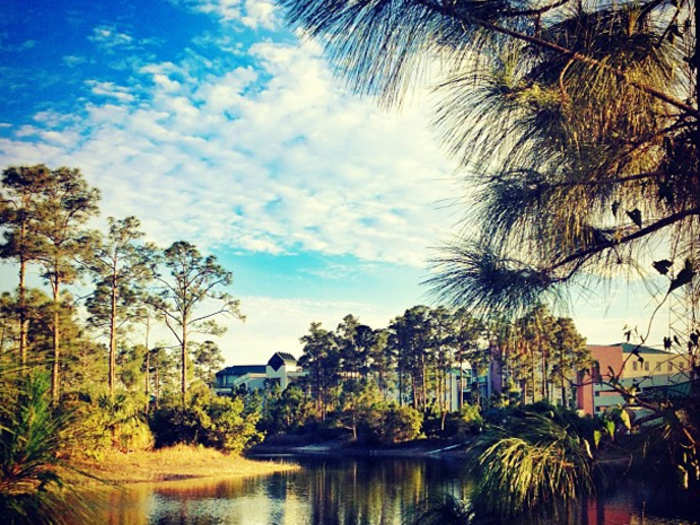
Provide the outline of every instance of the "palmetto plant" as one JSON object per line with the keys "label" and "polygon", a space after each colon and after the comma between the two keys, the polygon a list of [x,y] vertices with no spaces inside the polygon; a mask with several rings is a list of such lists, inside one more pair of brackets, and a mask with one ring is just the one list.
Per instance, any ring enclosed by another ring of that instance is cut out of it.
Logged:
{"label": "palmetto plant", "polygon": [[477,482],[470,498],[474,507],[488,514],[506,516],[532,509],[544,503],[554,503],[574,499],[591,492],[594,486],[594,464],[592,452],[596,446],[592,435],[588,436],[584,425],[577,423],[574,415],[562,410],[552,411],[543,414],[531,411],[516,411],[502,427],[491,427],[476,440],[470,451],[471,462],[477,474]]}
{"label": "palmetto plant", "polygon": [[[85,509],[77,503],[72,503],[69,510],[65,491],[61,491],[62,483],[56,472],[56,468],[61,462],[58,455],[60,448],[60,432],[66,423],[66,417],[55,412],[50,404],[49,389],[51,383],[46,373],[33,373],[26,376],[18,386],[13,404],[3,404],[0,420],[0,515],[5,524],[55,524],[68,523]],[[5,376],[0,387],[5,393],[14,388]]]}

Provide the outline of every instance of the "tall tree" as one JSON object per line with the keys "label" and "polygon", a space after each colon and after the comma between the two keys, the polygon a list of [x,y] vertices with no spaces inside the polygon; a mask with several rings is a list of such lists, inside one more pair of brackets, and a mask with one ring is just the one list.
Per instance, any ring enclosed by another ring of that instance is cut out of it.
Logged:
{"label": "tall tree", "polygon": [[553,337],[553,353],[552,382],[556,382],[560,389],[561,405],[568,407],[566,391],[566,385],[574,380],[578,371],[589,368],[591,363],[591,356],[586,347],[586,341],[577,330],[572,319],[560,317],[555,322]]}
{"label": "tall tree", "polygon": [[117,336],[118,328],[124,323],[139,317],[143,287],[151,277],[151,262],[155,254],[155,247],[138,242],[144,235],[140,230],[140,222],[134,216],[119,220],[109,217],[107,235],[86,240],[95,247],[90,262],[90,266],[94,276],[96,288],[87,301],[87,308],[91,315],[90,323],[97,326],[106,326],[109,337],[108,374],[108,385],[110,400],[114,395],[116,372]]}
{"label": "tall tree", "polygon": [[2,192],[0,192],[0,224],[3,228],[4,242],[0,247],[0,258],[17,259],[19,276],[17,309],[19,330],[19,353],[21,366],[27,365],[27,333],[28,315],[26,303],[25,285],[27,264],[36,259],[43,249],[39,237],[35,235],[34,225],[40,218],[37,200],[42,190],[52,179],[50,170],[44,164],[30,167],[11,167],[4,170],[2,176]]}
{"label": "tall tree", "polygon": [[479,343],[484,331],[484,323],[476,317],[472,316],[467,307],[462,307],[454,312],[455,330],[455,343],[456,347],[455,358],[459,367],[459,388],[458,403],[460,410],[463,403],[463,394],[465,385],[464,372],[465,360],[469,363],[470,368],[477,373],[483,368],[484,354],[479,348]]}
{"label": "tall tree", "polygon": [[[178,342],[180,349],[180,363],[181,367],[180,390],[182,404],[186,401],[188,370],[188,350],[189,334],[194,333],[212,335],[221,335],[226,329],[216,323],[214,318],[223,315],[236,319],[244,320],[239,308],[239,301],[226,292],[220,290],[231,285],[233,277],[232,273],[219,265],[215,256],[203,257],[194,245],[184,241],[177,241],[164,251],[160,265],[153,264],[157,293],[148,301],[163,317],[164,322]],[[163,275],[159,270],[159,266],[164,266],[170,275]],[[210,305],[214,306],[205,313],[201,313],[201,309]]]}
{"label": "tall tree", "polygon": [[309,333],[301,337],[300,341],[303,345],[303,353],[299,360],[299,364],[307,373],[307,380],[311,387],[312,395],[316,403],[316,414],[325,421],[331,391],[338,383],[340,375],[341,352],[339,348],[336,336],[331,332],[322,328],[321,323],[317,322],[312,322],[309,328]]}
{"label": "tall tree", "polygon": [[383,396],[384,396],[395,387],[396,369],[396,356],[389,343],[390,337],[390,332],[386,329],[375,329],[372,335],[372,344],[369,350],[369,356],[368,360],[369,370],[373,377]]}
{"label": "tall tree", "polygon": [[49,283],[52,293],[53,306],[52,337],[52,373],[51,392],[54,403],[58,401],[60,390],[60,327],[59,318],[62,286],[73,283],[77,279],[83,267],[79,261],[87,261],[92,254],[92,246],[84,241],[85,236],[82,230],[86,222],[98,213],[99,190],[89,186],[78,169],[60,168],[50,172],[48,181],[41,188],[37,197],[37,209],[34,226],[36,235],[42,244],[42,250],[36,257],[43,269],[43,277]]}
{"label": "tall tree", "polygon": [[403,315],[394,319],[389,326],[391,333],[391,343],[395,346],[398,357],[398,362],[400,386],[399,390],[400,402],[402,402],[404,391],[408,385],[404,385],[404,376],[409,375],[413,407],[420,410],[425,410],[427,403],[427,358],[426,354],[431,341],[431,334],[430,307],[419,305],[406,310]]}

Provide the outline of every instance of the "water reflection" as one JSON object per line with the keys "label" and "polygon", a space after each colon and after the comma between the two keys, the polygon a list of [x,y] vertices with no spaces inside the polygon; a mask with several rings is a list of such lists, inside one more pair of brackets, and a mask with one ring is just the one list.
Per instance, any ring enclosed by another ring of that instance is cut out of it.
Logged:
{"label": "water reflection", "polygon": [[[297,525],[302,524],[325,525],[398,525],[406,522],[430,500],[434,500],[446,494],[460,498],[467,498],[470,484],[460,464],[439,461],[394,459],[362,460],[299,460],[303,468],[294,472],[279,473],[271,476],[204,483],[200,482],[180,482],[173,486],[154,488],[143,486],[111,493],[104,517],[96,522],[112,525],[178,524],[187,525],[237,524],[252,525]],[[626,525],[642,523],[635,498],[624,492],[615,498],[586,501],[547,517],[520,521],[527,524]],[[649,525],[673,522],[647,519],[643,522]]]}

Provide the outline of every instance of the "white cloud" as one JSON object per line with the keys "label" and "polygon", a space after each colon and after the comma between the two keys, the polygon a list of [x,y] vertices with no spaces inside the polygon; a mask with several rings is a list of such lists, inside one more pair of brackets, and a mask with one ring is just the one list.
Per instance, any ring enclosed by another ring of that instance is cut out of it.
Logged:
{"label": "white cloud", "polygon": [[133,37],[127,33],[120,31],[113,25],[101,25],[94,28],[92,34],[87,38],[104,48],[109,49],[131,45],[134,41]]}
{"label": "white cloud", "polygon": [[[364,323],[377,328],[386,326],[390,320],[399,313],[367,304],[345,301],[320,301],[297,299],[283,299],[255,296],[246,296],[241,298],[241,309],[247,318],[244,323],[234,321],[228,324],[229,330],[218,342],[225,356],[227,365],[236,364],[264,364],[275,351],[287,351],[298,357],[302,354],[302,346],[298,339],[307,333],[311,322],[321,322],[326,329],[333,330],[349,312],[355,315]],[[270,327],[275,327],[272,334]]]}
{"label": "white cloud", "polygon": [[240,19],[245,25],[254,29],[260,26],[270,30],[274,29],[278,25],[278,21],[275,3],[268,0],[246,0],[245,5],[246,14]]}
{"label": "white cloud", "polygon": [[279,24],[279,19],[277,15],[277,7],[274,2],[267,0],[184,0],[184,4],[195,10],[200,12],[214,15],[224,22],[239,22],[252,29],[257,29],[261,28],[272,30],[276,28]]}
{"label": "white cloud", "polygon": [[450,231],[460,210],[440,209],[439,202],[454,195],[457,182],[451,178],[451,166],[434,141],[420,104],[401,114],[380,112],[373,100],[349,95],[331,75],[317,45],[308,42],[297,44],[256,43],[249,51],[248,66],[225,71],[204,70],[189,57],[180,63],[164,62],[140,67],[133,85],[123,86],[97,80],[88,81],[93,93],[112,99],[102,103],[90,102],[71,116],[45,111],[34,116],[37,125],[20,127],[11,139],[0,140],[0,155],[4,164],[39,163],[80,167],[92,184],[103,190],[103,215],[140,217],[153,239],[164,244],[183,238],[207,248],[217,247],[274,254],[308,249],[329,254],[351,254],[366,260],[379,260],[422,266],[430,248]]}
{"label": "white cloud", "polygon": [[69,67],[74,67],[85,63],[89,60],[86,57],[73,55],[67,55],[62,57],[62,61]]}
{"label": "white cloud", "polygon": [[130,93],[128,88],[114,84],[113,82],[102,82],[95,80],[89,80],[85,83],[91,87],[91,91],[93,94],[115,98],[120,102],[127,103],[133,101],[135,97]]}

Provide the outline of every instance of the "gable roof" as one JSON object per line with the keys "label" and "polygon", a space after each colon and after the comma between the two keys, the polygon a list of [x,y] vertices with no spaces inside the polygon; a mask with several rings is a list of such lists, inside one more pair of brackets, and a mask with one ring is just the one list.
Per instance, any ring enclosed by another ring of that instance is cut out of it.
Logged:
{"label": "gable roof", "polygon": [[277,352],[273,355],[276,355],[280,357],[286,363],[291,363],[296,364],[297,362],[296,358],[291,354],[290,353],[282,352]]}
{"label": "gable roof", "polygon": [[250,373],[260,373],[264,374],[266,370],[265,365],[238,365],[234,366],[230,366],[220,371],[215,374],[217,376],[234,376],[238,377]]}

